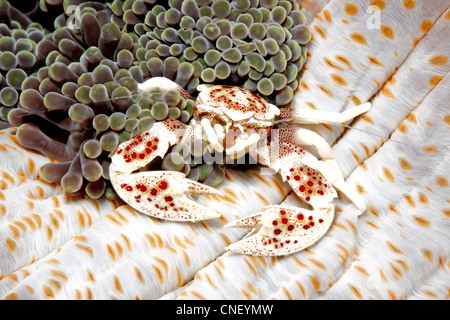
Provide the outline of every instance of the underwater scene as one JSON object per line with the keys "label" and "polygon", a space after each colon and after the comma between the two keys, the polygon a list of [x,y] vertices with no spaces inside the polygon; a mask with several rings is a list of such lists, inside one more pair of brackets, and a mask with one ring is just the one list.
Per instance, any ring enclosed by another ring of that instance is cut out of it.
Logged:
{"label": "underwater scene", "polygon": [[[445,300],[450,298],[450,93],[450,0],[112,0],[108,1],[46,0],[24,2],[0,0],[0,298],[10,300],[214,300],[398,300]],[[169,310],[173,315],[263,315],[278,310],[270,302],[251,308],[220,304],[215,310],[185,307]]]}

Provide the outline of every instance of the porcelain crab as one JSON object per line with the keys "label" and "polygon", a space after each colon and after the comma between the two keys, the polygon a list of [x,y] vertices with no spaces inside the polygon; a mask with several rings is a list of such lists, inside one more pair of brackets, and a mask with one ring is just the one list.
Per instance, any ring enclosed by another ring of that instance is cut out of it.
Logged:
{"label": "porcelain crab", "polygon": [[[131,206],[142,213],[162,219],[180,221],[196,221],[220,217],[219,213],[194,201],[186,194],[221,194],[216,189],[186,178],[183,173],[170,171],[155,171],[133,172],[147,164],[157,157],[163,157],[170,147],[182,142],[189,143],[200,133],[211,152],[223,152],[227,158],[236,158],[247,152],[252,152],[258,163],[279,172],[298,196],[311,206],[312,210],[286,206],[270,206],[255,214],[229,223],[225,227],[253,228],[252,232],[243,239],[227,247],[228,250],[255,255],[284,255],[299,251],[313,244],[325,234],[332,222],[334,215],[333,199],[337,196],[337,188],[355,204],[361,214],[367,208],[356,191],[345,182],[328,144],[318,133],[296,126],[278,126],[279,123],[311,124],[320,123],[336,124],[345,122],[369,110],[371,106],[368,102],[348,109],[341,113],[302,109],[279,108],[249,90],[238,87],[218,85],[201,85],[197,88],[199,92],[194,109],[194,118],[188,125],[172,119],[156,123],[152,128],[123,143],[111,154],[110,180],[118,195]],[[147,92],[156,87],[161,90],[176,89],[183,97],[190,98],[189,94],[175,83],[165,78],[152,78],[139,85],[140,92]],[[320,160],[306,150],[306,146],[315,148]]]}

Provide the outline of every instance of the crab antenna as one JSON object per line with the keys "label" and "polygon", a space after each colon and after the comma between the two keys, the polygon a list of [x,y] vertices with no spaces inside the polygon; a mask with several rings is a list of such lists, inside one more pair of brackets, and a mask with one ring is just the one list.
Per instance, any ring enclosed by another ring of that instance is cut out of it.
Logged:
{"label": "crab antenna", "polygon": [[396,140],[389,138],[385,140],[386,139],[382,136],[372,132],[362,129],[351,126],[352,125],[338,124],[346,128],[348,128],[362,132],[366,133],[373,136],[380,138],[386,141],[389,141],[407,146],[413,148],[419,149],[418,147],[413,145]]}

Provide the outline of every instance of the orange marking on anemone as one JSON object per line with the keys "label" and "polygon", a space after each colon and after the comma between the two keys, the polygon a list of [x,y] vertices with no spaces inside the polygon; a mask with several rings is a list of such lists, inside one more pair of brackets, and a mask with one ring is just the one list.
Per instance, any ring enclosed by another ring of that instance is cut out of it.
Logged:
{"label": "orange marking on anemone", "polygon": [[328,38],[327,37],[326,34],[321,28],[316,25],[313,26],[315,27],[313,27],[316,32],[324,39]]}
{"label": "orange marking on anemone", "polygon": [[420,216],[414,215],[413,217],[414,221],[420,225],[420,226],[425,227],[429,227],[431,225],[429,220],[425,218]]}
{"label": "orange marking on anemone", "polygon": [[409,10],[415,7],[416,3],[415,0],[404,0],[403,3],[403,7],[404,5],[405,9]]}
{"label": "orange marking on anemone", "polygon": [[386,96],[391,98],[395,98],[395,96],[388,87],[384,87],[381,89],[381,93]]}
{"label": "orange marking on anemone", "polygon": [[399,163],[401,168],[404,170],[409,170],[413,169],[413,167],[407,159],[400,157],[398,160]]}
{"label": "orange marking on anemone", "polygon": [[350,61],[347,57],[341,55],[337,55],[335,56],[336,60],[337,60],[342,63],[346,65],[347,67],[352,68],[352,65]]}
{"label": "orange marking on anemone", "polygon": [[328,10],[324,10],[323,13],[325,18],[328,22],[332,22],[332,17]]}
{"label": "orange marking on anemone", "polygon": [[436,176],[436,182],[438,186],[443,187],[447,187],[449,186],[449,182],[448,179],[442,176],[438,176],[437,178]]}
{"label": "orange marking on anemone", "polygon": [[385,25],[381,25],[380,30],[383,36],[390,39],[394,39],[395,37],[395,33],[392,27]]}
{"label": "orange marking on anemone", "polygon": [[386,178],[392,182],[396,181],[395,180],[395,179],[390,169],[386,167],[383,167],[383,172]]}
{"label": "orange marking on anemone", "polygon": [[435,86],[437,86],[439,82],[443,79],[443,76],[432,76],[429,81],[430,85]]}
{"label": "orange marking on anemone", "polygon": [[444,18],[447,20],[450,20],[450,10],[448,11],[447,11],[445,15],[444,14]]}
{"label": "orange marking on anemone", "polygon": [[356,42],[363,45],[367,45],[367,41],[364,35],[360,34],[362,33],[355,32],[350,35],[351,39]]}
{"label": "orange marking on anemone", "polygon": [[319,84],[317,85],[319,89],[323,91],[324,93],[330,97],[333,97],[333,95],[330,90],[325,87],[325,86]]}
{"label": "orange marking on anemone", "polygon": [[377,58],[370,56],[369,55],[368,59],[370,63],[374,65],[381,66],[381,67],[384,66]]}
{"label": "orange marking on anemone", "polygon": [[434,65],[439,66],[444,66],[446,65],[448,61],[448,57],[445,55],[436,55],[431,58],[430,58],[429,62]]}
{"label": "orange marking on anemone", "polygon": [[346,86],[348,84],[346,80],[341,76],[337,74],[332,74],[330,75],[333,81],[339,85],[344,86]]}
{"label": "orange marking on anemone", "polygon": [[357,6],[355,4],[351,3],[346,3],[344,7],[344,11],[347,15],[352,16],[353,16],[357,14],[359,10]]}
{"label": "orange marking on anemone", "polygon": [[7,247],[9,252],[14,252],[17,248],[17,244],[13,239],[9,238],[8,237],[5,241]]}
{"label": "orange marking on anemone", "polygon": [[429,31],[433,25],[433,22],[430,20],[426,20],[422,22],[420,29],[422,33],[425,33]]}
{"label": "orange marking on anemone", "polygon": [[386,4],[384,0],[373,0],[369,3],[371,4],[369,5],[376,6],[381,10],[385,9],[386,5]]}

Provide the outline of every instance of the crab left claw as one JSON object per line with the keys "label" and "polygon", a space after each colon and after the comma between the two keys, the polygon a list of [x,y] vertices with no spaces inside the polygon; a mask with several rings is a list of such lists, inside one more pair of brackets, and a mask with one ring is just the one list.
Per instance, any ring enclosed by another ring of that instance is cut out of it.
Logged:
{"label": "crab left claw", "polygon": [[198,204],[187,196],[188,193],[195,194],[207,194],[222,195],[218,190],[186,178],[183,173],[172,171],[148,171],[132,173],[138,169],[148,164],[157,157],[164,157],[169,147],[184,141],[189,141],[193,138],[192,128],[176,120],[170,119],[157,123],[149,130],[140,134],[121,144],[111,156],[112,162],[109,169],[111,183],[119,197],[135,209],[148,215],[168,220],[183,221],[197,221],[207,219],[216,218],[220,216],[216,211],[207,208]]}
{"label": "crab left claw", "polygon": [[243,239],[228,246],[227,250],[254,255],[285,255],[302,250],[311,245],[321,238],[327,231],[333,221],[334,213],[334,207],[331,203],[328,207],[318,210],[313,211],[296,207],[282,206],[270,206],[265,208],[260,212],[244,218],[229,223],[225,227],[253,228],[253,231]]}
{"label": "crab left claw", "polygon": [[199,204],[187,196],[190,194],[207,194],[222,195],[219,191],[215,189],[186,178],[184,174],[180,172],[170,171],[148,171],[122,176],[120,178],[119,185],[114,188],[121,198],[136,210],[151,216],[167,220],[180,221],[196,221],[221,217],[220,213]]}

